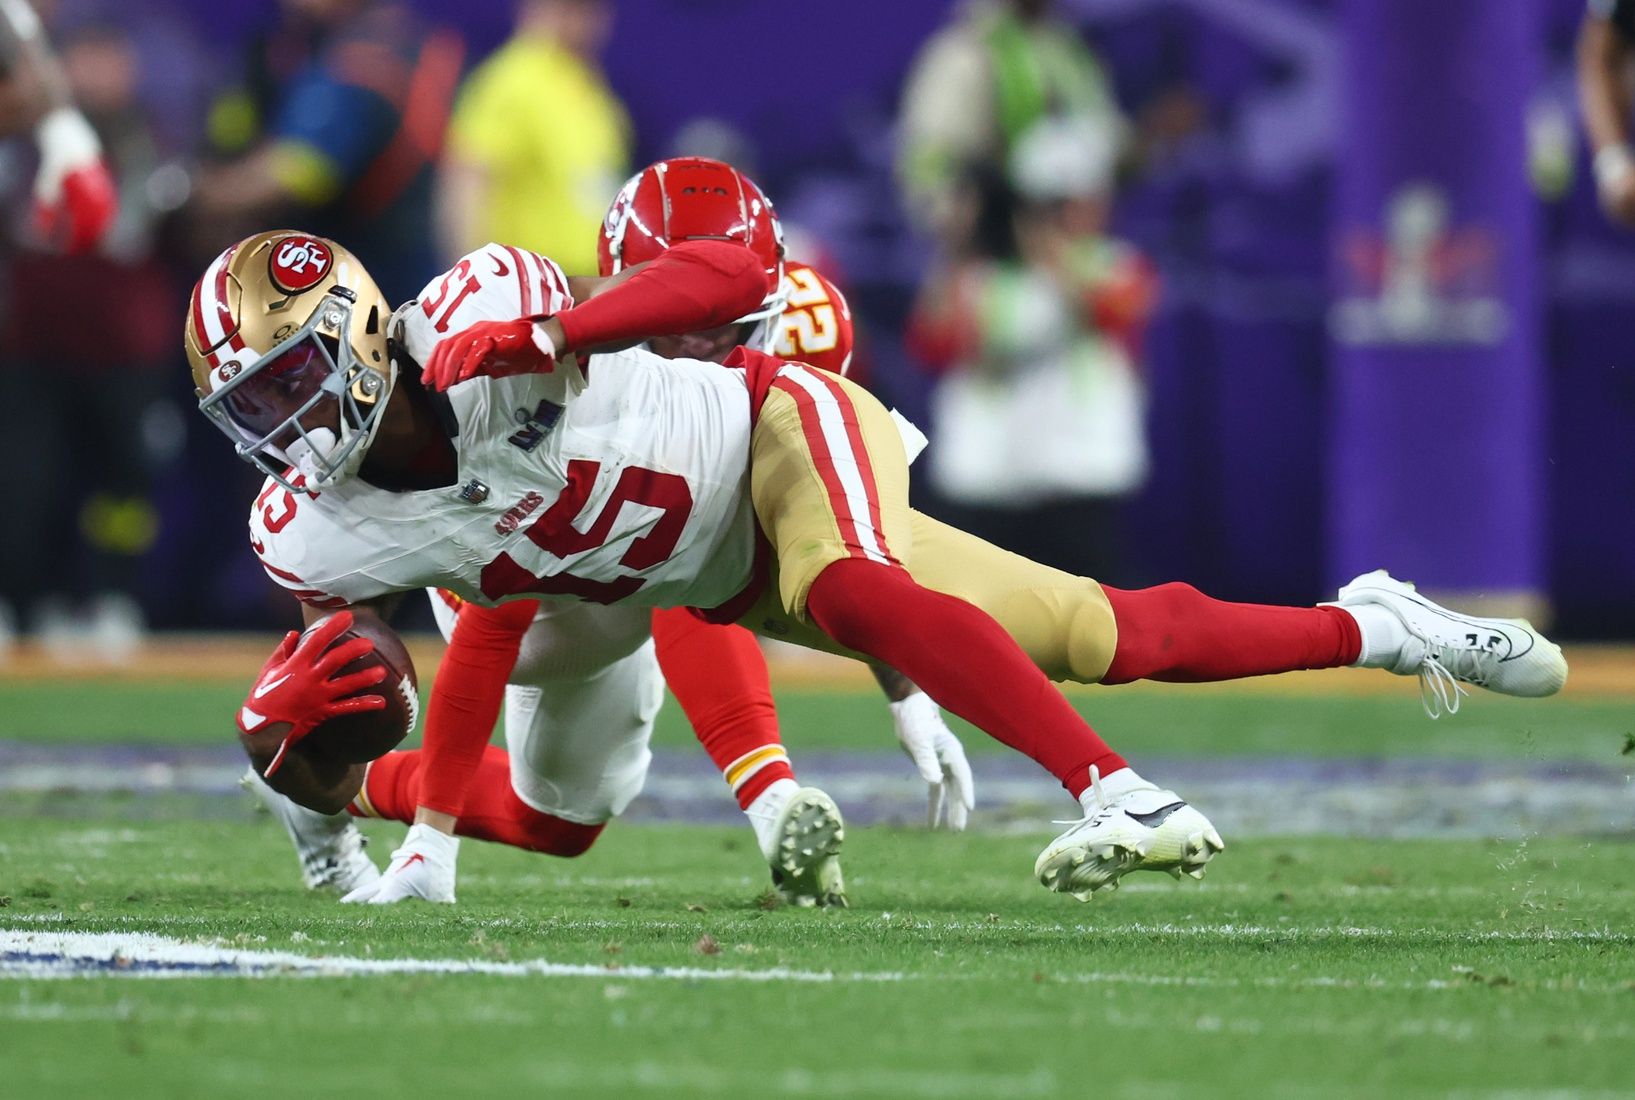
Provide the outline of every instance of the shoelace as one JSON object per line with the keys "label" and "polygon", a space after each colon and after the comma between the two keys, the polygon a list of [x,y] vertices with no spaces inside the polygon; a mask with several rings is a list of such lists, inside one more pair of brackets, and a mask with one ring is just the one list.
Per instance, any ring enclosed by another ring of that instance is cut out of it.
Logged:
{"label": "shoelace", "polygon": [[1078,819],[1068,820],[1055,820],[1051,824],[1062,825],[1078,825],[1102,819],[1112,812],[1112,806],[1103,789],[1098,765],[1091,765],[1089,769],[1090,785],[1098,808],[1095,813],[1087,813]]}
{"label": "shoelace", "polygon": [[1485,684],[1492,674],[1497,655],[1491,650],[1434,640],[1424,635],[1415,634],[1428,648],[1419,668],[1420,691],[1423,709],[1431,719],[1437,719],[1442,713],[1457,714],[1462,699],[1470,694],[1463,683]]}

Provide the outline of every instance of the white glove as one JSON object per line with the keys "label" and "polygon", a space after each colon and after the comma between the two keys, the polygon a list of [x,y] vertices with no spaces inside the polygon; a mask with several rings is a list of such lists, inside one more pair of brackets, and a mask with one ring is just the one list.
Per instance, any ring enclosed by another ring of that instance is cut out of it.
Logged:
{"label": "white glove", "polygon": [[441,832],[427,824],[416,824],[410,828],[402,845],[392,853],[390,865],[378,880],[354,890],[341,899],[343,903],[390,904],[412,899],[451,904],[455,902],[456,860],[460,839]]}
{"label": "white glove", "polygon": [[928,824],[932,829],[942,825],[953,831],[963,831],[974,806],[974,780],[961,743],[944,722],[940,707],[924,692],[916,692],[905,699],[890,704],[899,741],[929,787]]}

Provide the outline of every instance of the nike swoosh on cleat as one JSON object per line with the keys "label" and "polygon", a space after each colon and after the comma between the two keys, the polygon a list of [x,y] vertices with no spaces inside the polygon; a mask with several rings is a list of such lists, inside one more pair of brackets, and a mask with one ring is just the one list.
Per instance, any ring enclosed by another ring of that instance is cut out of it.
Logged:
{"label": "nike swoosh on cleat", "polygon": [[[1503,620],[1484,619],[1467,615],[1433,604],[1414,593],[1392,593],[1434,613],[1440,613],[1479,630],[1493,631],[1503,639],[1507,652],[1498,659],[1501,664],[1526,656],[1534,647],[1534,633],[1517,624]],[[1515,634],[1519,634],[1524,645],[1518,647]],[[1372,589],[1384,592],[1390,591],[1383,589]],[[1500,626],[1494,627],[1496,621]]]}
{"label": "nike swoosh on cleat", "polygon": [[1175,802],[1146,813],[1136,813],[1125,810],[1126,816],[1149,828],[1156,828],[1175,812],[1187,805],[1183,800]]}
{"label": "nike swoosh on cleat", "polygon": [[292,674],[287,674],[277,679],[267,683],[259,685],[253,690],[253,698],[259,699],[274,690],[284,682],[288,680]]}
{"label": "nike swoosh on cleat", "polygon": [[422,853],[413,853],[403,864],[398,870],[398,873],[403,873],[411,866],[416,863],[424,863],[425,859]]}

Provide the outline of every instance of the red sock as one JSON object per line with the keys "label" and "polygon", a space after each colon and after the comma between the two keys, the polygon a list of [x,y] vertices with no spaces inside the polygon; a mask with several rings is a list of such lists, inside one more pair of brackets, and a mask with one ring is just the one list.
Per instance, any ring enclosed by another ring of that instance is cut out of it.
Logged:
{"label": "red sock", "polygon": [[683,608],[654,611],[652,627],[660,665],[668,685],[685,712],[701,744],[725,778],[742,808],[746,809],[774,780],[795,778],[780,737],[766,663],[756,637],[742,626],[709,624]]}
{"label": "red sock", "polygon": [[1118,636],[1114,658],[1101,683],[1119,684],[1141,679],[1177,682],[1209,682],[1297,670],[1347,666],[1360,655],[1361,637],[1354,617],[1338,607],[1295,608],[1216,601],[1184,583],[1171,583],[1148,589],[1128,591],[1102,586],[1115,615]]}
{"label": "red sock", "polygon": [[[573,822],[536,810],[520,800],[510,783],[510,761],[504,750],[490,744],[485,751],[470,783],[466,811],[459,816],[456,835],[564,857],[579,856],[592,845],[606,823],[590,825]],[[428,757],[420,749],[390,753],[371,764],[363,792],[347,809],[355,816],[374,816],[411,824],[419,801],[420,772]]]}
{"label": "red sock", "polygon": [[1094,764],[1104,776],[1128,765],[1091,728],[992,617],[965,601],[920,587],[905,570],[860,559],[844,559],[823,569],[810,589],[807,608],[814,622],[838,643],[879,660],[910,678],[940,704],[1046,767],[1075,797],[1089,784],[1088,769]]}
{"label": "red sock", "polygon": [[356,817],[374,817],[412,824],[419,801],[419,777],[424,754],[421,749],[390,752],[370,763],[362,789],[347,807],[347,812]]}

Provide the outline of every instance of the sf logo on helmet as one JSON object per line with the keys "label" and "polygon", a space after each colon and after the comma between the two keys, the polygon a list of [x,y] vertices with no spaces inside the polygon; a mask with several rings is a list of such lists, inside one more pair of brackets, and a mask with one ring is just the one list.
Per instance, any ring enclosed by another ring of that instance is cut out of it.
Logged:
{"label": "sf logo on helmet", "polygon": [[318,283],[332,266],[331,250],[320,241],[304,236],[293,236],[284,239],[273,249],[269,261],[269,274],[273,283],[281,289],[292,294],[308,290]]}

